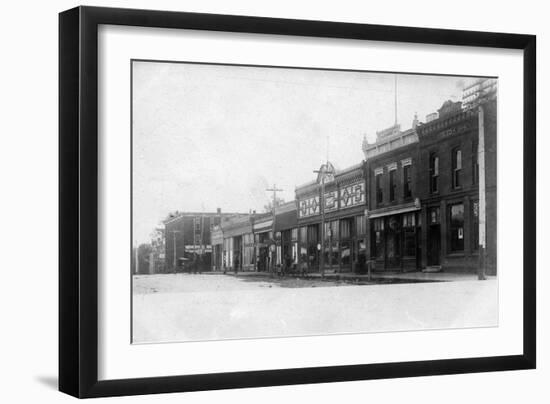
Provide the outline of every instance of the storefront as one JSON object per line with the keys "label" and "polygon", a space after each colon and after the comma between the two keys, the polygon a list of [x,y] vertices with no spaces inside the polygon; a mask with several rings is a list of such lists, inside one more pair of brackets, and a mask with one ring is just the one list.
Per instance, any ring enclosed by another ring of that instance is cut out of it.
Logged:
{"label": "storefront", "polygon": [[466,195],[432,199],[426,209],[424,238],[426,246],[426,252],[423,258],[426,267],[432,269],[441,268],[445,270],[456,272],[476,272],[479,264],[479,228],[480,224],[478,195],[470,192]]}
{"label": "storefront", "polygon": [[275,222],[276,260],[276,264],[281,271],[287,273],[296,271],[298,265],[297,240],[297,211],[295,201],[276,206],[275,213]]}
{"label": "storefront", "polygon": [[213,271],[219,271],[223,270],[223,233],[220,225],[214,225],[211,231],[212,258],[211,267]]}
{"label": "storefront", "polygon": [[224,270],[237,271],[249,271],[254,270],[255,262],[254,255],[253,228],[252,230],[251,216],[247,215],[228,219],[222,223],[223,237],[223,252]]}
{"label": "storefront", "polygon": [[325,268],[330,271],[337,272],[362,272],[366,271],[367,251],[366,217],[362,211],[358,214],[350,216],[346,216],[336,219],[331,217],[325,222],[324,237],[324,250],[323,248]]}
{"label": "storefront", "polygon": [[390,209],[381,209],[368,212],[371,223],[371,256],[375,262],[375,270],[380,271],[414,271],[420,268],[421,247],[420,240],[421,229],[420,224],[420,204],[418,200],[413,203],[400,206]]}
{"label": "storefront", "polygon": [[298,262],[302,271],[313,272],[319,271],[320,256],[319,233],[320,224],[312,224],[299,227],[298,242],[298,252],[299,250]]}
{"label": "storefront", "polygon": [[340,272],[355,272],[362,273],[366,272],[367,250],[366,217],[362,214],[356,216],[344,218],[340,220],[340,228],[339,237],[340,235],[339,248],[340,264],[338,268]]}
{"label": "storefront", "polygon": [[234,257],[233,252],[233,238],[231,237],[227,237],[229,238],[224,238],[223,243],[223,270],[224,272],[232,270],[233,268]]}
{"label": "storefront", "polygon": [[269,271],[271,263],[270,245],[272,242],[273,216],[270,214],[266,214],[255,218],[253,226],[254,247],[255,269],[256,271],[265,272]]}

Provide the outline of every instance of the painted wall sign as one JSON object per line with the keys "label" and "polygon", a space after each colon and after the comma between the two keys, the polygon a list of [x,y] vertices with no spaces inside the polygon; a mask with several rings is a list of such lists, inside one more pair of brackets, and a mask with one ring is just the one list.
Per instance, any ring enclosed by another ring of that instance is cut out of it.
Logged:
{"label": "painted wall sign", "polygon": [[[359,181],[334,191],[326,192],[324,196],[325,208],[325,213],[332,212],[360,205],[364,205],[366,200],[365,185],[364,181]],[[319,196],[315,196],[299,200],[298,218],[304,218],[321,214]]]}
{"label": "painted wall sign", "polygon": [[300,218],[312,216],[320,214],[320,207],[319,196],[316,196],[305,199],[299,201],[299,206],[298,213]]}
{"label": "painted wall sign", "polygon": [[463,125],[457,126],[446,130],[441,132],[440,132],[438,136],[451,136],[463,133],[469,130],[470,128],[469,124],[465,124]]}
{"label": "painted wall sign", "polygon": [[338,210],[338,192],[337,190],[325,193],[325,212],[330,212]]}
{"label": "painted wall sign", "polygon": [[340,189],[340,209],[342,209],[355,206],[360,205],[365,203],[365,183],[362,181],[357,183],[349,185]]}

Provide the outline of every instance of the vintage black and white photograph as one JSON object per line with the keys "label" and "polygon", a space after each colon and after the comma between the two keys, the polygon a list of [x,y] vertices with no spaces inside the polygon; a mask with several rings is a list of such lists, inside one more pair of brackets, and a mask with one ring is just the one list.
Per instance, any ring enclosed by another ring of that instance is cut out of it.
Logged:
{"label": "vintage black and white photograph", "polygon": [[185,61],[131,60],[132,223],[131,273],[132,301],[132,343],[153,343],[334,335],[342,334],[498,327],[497,212],[497,78],[421,73],[362,71],[198,63]]}

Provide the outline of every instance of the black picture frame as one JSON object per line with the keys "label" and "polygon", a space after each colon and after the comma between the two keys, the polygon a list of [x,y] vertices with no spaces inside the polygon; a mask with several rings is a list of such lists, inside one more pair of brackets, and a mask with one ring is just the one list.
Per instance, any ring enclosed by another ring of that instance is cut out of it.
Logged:
{"label": "black picture frame", "polygon": [[[77,397],[97,397],[313,383],[526,369],[533,369],[536,365],[536,107],[536,36],[530,35],[416,28],[332,22],[143,10],[84,7],[78,7],[59,14],[59,268],[59,390]],[[523,235],[523,355],[506,356],[288,369],[98,381],[98,101],[98,28],[100,24],[314,37],[518,49],[523,51],[524,70],[523,85],[523,182]]]}

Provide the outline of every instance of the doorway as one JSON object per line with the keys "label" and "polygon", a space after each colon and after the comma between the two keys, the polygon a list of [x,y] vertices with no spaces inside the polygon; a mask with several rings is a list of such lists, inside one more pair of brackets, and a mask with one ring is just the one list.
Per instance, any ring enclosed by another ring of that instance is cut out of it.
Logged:
{"label": "doorway", "polygon": [[441,235],[440,224],[433,224],[429,226],[428,239],[428,266],[435,266],[440,265]]}
{"label": "doorway", "polygon": [[400,216],[393,216],[387,219],[385,244],[386,262],[386,268],[391,270],[400,269],[402,265],[402,230],[400,224]]}

